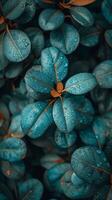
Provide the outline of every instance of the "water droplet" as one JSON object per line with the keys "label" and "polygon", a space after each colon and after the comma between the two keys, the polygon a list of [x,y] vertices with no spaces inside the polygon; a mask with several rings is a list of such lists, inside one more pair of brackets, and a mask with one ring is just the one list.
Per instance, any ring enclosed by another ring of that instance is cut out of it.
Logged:
{"label": "water droplet", "polygon": [[99,154],[101,154],[101,151],[99,150],[95,151]]}

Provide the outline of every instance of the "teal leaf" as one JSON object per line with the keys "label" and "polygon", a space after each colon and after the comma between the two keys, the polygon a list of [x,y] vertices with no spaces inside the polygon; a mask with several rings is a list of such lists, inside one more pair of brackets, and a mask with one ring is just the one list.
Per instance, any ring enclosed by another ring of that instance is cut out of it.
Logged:
{"label": "teal leaf", "polygon": [[105,39],[107,43],[109,46],[110,47],[112,48],[112,29],[108,29],[110,30],[106,30],[104,35],[105,37]]}
{"label": "teal leaf", "polygon": [[32,0],[26,0],[25,8],[24,11],[18,19],[17,17],[17,23],[23,24],[27,23],[32,20],[36,12],[36,3]]}
{"label": "teal leaf", "polygon": [[24,174],[25,172],[25,166],[23,162],[22,161],[14,162],[2,161],[1,164],[1,168],[2,172],[4,175],[5,176],[9,179],[16,180],[20,179]]}
{"label": "teal leaf", "polygon": [[33,179],[30,179],[20,183],[21,184],[18,184],[19,195],[21,200],[41,200],[43,193],[43,186],[41,182],[37,179],[31,178]]}
{"label": "teal leaf", "polygon": [[43,33],[39,28],[29,27],[31,28],[27,28],[25,31],[30,39],[33,53],[37,56],[35,57],[39,57],[41,53],[42,49],[43,50],[45,43],[45,41]]}
{"label": "teal leaf", "polygon": [[74,104],[74,109],[76,113],[76,119],[74,125],[75,127],[73,128],[80,130],[85,128],[89,125],[90,125],[93,120],[95,112],[94,108],[90,100],[81,96],[75,96],[73,106]]}
{"label": "teal leaf", "polygon": [[0,144],[0,158],[3,160],[10,161],[8,162],[13,162],[21,160],[26,156],[26,153],[27,151],[25,143],[20,139],[14,138],[7,138],[9,139],[4,139]]}
{"label": "teal leaf", "polygon": [[15,115],[12,116],[14,117],[12,117],[8,132],[10,133],[8,134],[12,133],[14,138],[15,137],[21,138],[25,136],[25,135],[22,130],[21,125],[21,115],[19,114]]}
{"label": "teal leaf", "polygon": [[104,120],[100,117],[96,117],[92,125],[89,127],[81,131],[80,132],[80,136],[83,142],[88,145],[92,145],[99,146],[100,149],[106,142],[107,140],[107,130],[108,130]]}
{"label": "teal leaf", "polygon": [[83,7],[71,7],[70,9],[70,13],[73,19],[83,26],[85,27],[89,27],[93,25],[94,21],[93,15],[91,13],[87,8]]}
{"label": "teal leaf", "polygon": [[100,34],[101,32],[98,28],[94,27],[90,27],[89,30],[86,26],[85,28],[81,28],[79,31],[80,35],[80,43],[85,46],[88,47],[93,47],[97,45],[99,41],[100,37]]}
{"label": "teal leaf", "polygon": [[50,183],[53,183],[60,179],[65,173],[67,171],[70,169],[71,169],[71,167],[69,163],[60,163],[62,164],[58,164],[51,168],[46,171],[47,173],[47,177]]}
{"label": "teal leaf", "polygon": [[0,185],[0,199],[3,200],[10,200],[8,199],[13,200],[14,200],[13,194],[12,193],[7,186],[5,182],[4,184],[1,180]]}
{"label": "teal leaf", "polygon": [[42,102],[38,101],[38,102],[31,104],[27,105],[22,112],[21,121],[21,125],[24,133],[26,133],[29,137],[33,138],[37,138],[43,135],[47,129],[52,123],[53,122],[52,111],[52,104],[51,104],[48,102]]}
{"label": "teal leaf", "polygon": [[19,0],[10,0],[12,1],[8,0],[4,3],[3,8],[3,12],[6,18],[12,20],[14,20],[20,16],[23,12],[25,8],[26,2],[26,0],[21,0],[23,1]]}
{"label": "teal leaf", "polygon": [[49,76],[49,74],[46,74],[46,73],[39,70],[37,66],[36,68],[35,66],[33,67],[29,70],[27,72],[25,76],[25,80],[26,86],[28,89],[28,91],[30,87],[34,92],[39,93],[37,92],[43,93],[50,94],[51,91],[53,87],[52,79]]}
{"label": "teal leaf", "polygon": [[57,145],[61,148],[68,148],[72,146],[75,142],[77,138],[76,132],[74,131],[72,131],[68,133],[64,133],[57,129],[55,132],[54,139]]}
{"label": "teal leaf", "polygon": [[61,179],[61,184],[62,190],[67,197],[71,199],[80,199],[85,198],[83,199],[91,197],[94,194],[95,190],[95,186],[91,184],[89,184],[82,179],[79,178],[76,174],[71,171],[73,170],[68,170]]}
{"label": "teal leaf", "polygon": [[102,3],[101,10],[102,8],[102,13],[106,20],[111,24],[112,24],[112,14],[111,16],[112,8],[112,1],[110,0],[103,0]]}
{"label": "teal leaf", "polygon": [[0,102],[0,116],[1,114],[0,123],[0,127],[5,128],[5,130],[8,128],[10,119],[10,114],[8,108],[5,103],[4,104],[1,100]]}
{"label": "teal leaf", "polygon": [[43,10],[39,16],[39,25],[43,30],[48,31],[54,30],[60,27],[64,21],[64,15],[62,11],[61,10],[49,8],[50,9],[45,9],[44,12]]}
{"label": "teal leaf", "polygon": [[63,24],[59,29],[55,30],[50,33],[50,39],[51,45],[59,49],[65,54],[70,54],[74,51],[75,51],[79,44],[79,40],[80,40],[78,31],[74,27],[74,26],[67,24]]}
{"label": "teal leaf", "polygon": [[66,57],[61,51],[54,47],[50,47],[45,49],[44,49],[41,54],[41,63],[43,71],[44,72],[49,75],[49,76],[53,83],[54,82],[56,83],[62,80],[66,77],[68,70],[68,61]]}
{"label": "teal leaf", "polygon": [[61,98],[63,99],[59,99],[54,103],[53,110],[53,117],[56,124],[59,130],[66,133],[72,131],[75,125],[75,121],[77,120],[76,117],[76,112],[74,110],[74,104],[73,106],[74,99],[70,98]]}
{"label": "teal leaf", "polygon": [[12,31],[7,30],[9,31],[5,34],[3,42],[3,48],[4,54],[8,60],[14,62],[18,62],[22,61],[26,58],[27,58],[30,53],[31,47],[31,43],[28,37],[23,31],[19,30],[10,30]]}
{"label": "teal leaf", "polygon": [[95,68],[93,73],[96,78],[98,83],[101,88],[112,88],[112,60],[107,60],[100,63],[100,64],[95,67],[97,68]]}
{"label": "teal leaf", "polygon": [[8,64],[8,59],[4,56],[3,47],[3,36],[5,35],[1,34],[0,37],[0,71],[5,68]]}
{"label": "teal leaf", "polygon": [[94,196],[93,200],[107,200],[105,199],[111,200],[111,189],[110,185],[105,185],[103,186],[99,189],[98,190]]}
{"label": "teal leaf", "polygon": [[7,67],[5,73],[5,77],[10,79],[15,78],[18,76],[19,76],[23,69],[23,64],[21,63],[10,63]]}
{"label": "teal leaf", "polygon": [[90,73],[86,73],[86,72],[84,73],[80,73],[75,75],[68,79],[68,81],[66,83],[65,87],[65,91],[66,91],[72,94],[79,95],[84,94],[92,90],[93,90],[93,89],[97,84],[95,77]]}
{"label": "teal leaf", "polygon": [[78,176],[87,182],[93,184],[100,184],[105,182],[108,180],[110,173],[110,165],[103,151],[99,150],[99,148],[98,148],[87,146],[83,147],[81,147],[75,151],[74,152],[72,155],[71,159],[71,163],[73,170],[77,175]]}
{"label": "teal leaf", "polygon": [[56,165],[64,162],[64,160],[59,156],[56,154],[53,153],[49,154],[45,154],[40,160],[41,166],[47,169],[49,169],[55,166]]}

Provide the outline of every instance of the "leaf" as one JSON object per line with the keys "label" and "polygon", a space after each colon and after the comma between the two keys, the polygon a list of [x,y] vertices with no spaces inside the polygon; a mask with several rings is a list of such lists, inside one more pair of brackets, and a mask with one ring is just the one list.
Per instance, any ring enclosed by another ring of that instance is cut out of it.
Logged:
{"label": "leaf", "polygon": [[37,179],[32,178],[32,179],[27,180],[19,184],[18,185],[19,195],[21,200],[40,200],[42,196],[43,192],[43,186],[41,182]]}
{"label": "leaf", "polygon": [[23,69],[23,64],[21,63],[11,63],[7,66],[5,74],[5,77],[10,79],[15,78],[18,76],[19,76]]}
{"label": "leaf", "polygon": [[31,104],[27,105],[22,112],[21,121],[21,125],[24,133],[26,133],[29,137],[33,138],[37,138],[43,135],[47,129],[52,123],[53,122],[52,113],[52,105],[50,103],[46,102],[44,102],[38,101],[38,102]]}
{"label": "leaf", "polygon": [[43,49],[45,45],[45,39],[42,31],[38,28],[34,28],[30,27],[29,29],[28,27],[25,31],[30,39],[32,47],[32,50],[36,56],[37,57],[39,57],[41,53],[41,52]]}
{"label": "leaf", "polygon": [[92,196],[94,194],[95,190],[95,186],[91,184],[89,184],[82,179],[79,178],[76,174],[71,171],[73,170],[68,170],[70,171],[67,171],[61,179],[61,181],[60,179],[62,189],[64,193],[68,198],[73,199],[77,199],[88,198]]}
{"label": "leaf", "polygon": [[39,16],[39,25],[43,30],[48,31],[54,30],[58,28],[63,24],[64,20],[64,15],[62,11],[57,9],[50,8],[48,9],[44,9]]}
{"label": "leaf", "polygon": [[72,94],[79,95],[84,94],[92,90],[93,90],[93,89],[97,84],[96,80],[94,76],[92,74],[88,73],[84,72],[86,73],[80,73],[75,75],[68,79],[68,81],[66,83],[65,87],[65,91],[66,91]]}
{"label": "leaf", "polygon": [[50,47],[45,49],[44,49],[41,54],[41,63],[43,72],[47,74],[48,76],[49,74],[49,76],[52,81],[52,82],[56,83],[62,80],[66,77],[68,70],[68,59],[66,57],[61,51],[54,47]]}
{"label": "leaf", "polygon": [[83,7],[71,7],[70,9],[70,13],[73,19],[79,23],[81,25],[85,27],[89,27],[93,25],[94,21],[93,15],[91,13],[87,8]]}
{"label": "leaf", "polygon": [[29,103],[29,101],[24,95],[18,94],[20,95],[14,96],[12,97],[9,102],[9,109],[11,113],[11,114],[15,115],[21,112],[25,106]]}
{"label": "leaf", "polygon": [[48,181],[53,184],[55,182],[61,178],[64,174],[64,173],[70,169],[71,167],[69,163],[62,163],[58,164],[51,168],[46,171],[47,175]]}
{"label": "leaf", "polygon": [[4,3],[3,8],[3,12],[6,18],[12,20],[14,20],[18,18],[23,12],[25,8],[26,2],[26,0],[21,0],[23,1],[19,0],[10,0],[12,1],[8,0]]}
{"label": "leaf", "polygon": [[104,35],[105,37],[105,39],[108,45],[112,48],[112,29],[108,29],[110,30],[106,30]]}
{"label": "leaf", "polygon": [[8,162],[13,162],[21,160],[26,156],[26,151],[27,151],[25,143],[20,139],[14,138],[7,138],[9,139],[4,139],[0,144],[0,158],[3,160],[10,161]]}
{"label": "leaf", "polygon": [[43,156],[40,160],[41,166],[47,169],[49,169],[53,167],[58,164],[63,163],[64,163],[64,161],[61,157],[56,154],[50,153],[52,154],[47,154]]}
{"label": "leaf", "polygon": [[10,200],[8,199],[13,200],[14,200],[14,198],[11,191],[9,189],[6,184],[7,183],[0,182],[0,199],[3,200]]}
{"label": "leaf", "polygon": [[80,132],[80,136],[83,142],[88,145],[94,145],[99,147],[100,148],[106,143],[107,139],[107,134],[106,136],[107,132],[108,128],[107,128],[104,120],[100,117],[96,117],[91,126],[81,131]]}
{"label": "leaf", "polygon": [[3,50],[3,36],[5,35],[1,34],[0,37],[0,70],[4,69],[8,64],[8,60],[7,59],[4,55]]}
{"label": "leaf", "polygon": [[25,171],[25,167],[24,163],[20,161],[11,163],[11,162],[6,161],[2,161],[1,164],[1,168],[2,172],[4,175],[5,176],[10,179],[15,180],[19,179],[24,175]]}
{"label": "leaf", "polygon": [[10,114],[8,108],[5,103],[4,104],[1,100],[0,103],[0,127],[5,128],[6,131],[9,125],[10,118]]}
{"label": "leaf", "polygon": [[101,88],[112,88],[112,60],[106,60],[100,63],[100,64],[95,67],[97,68],[95,68],[93,73],[97,80],[97,81]]}
{"label": "leaf", "polygon": [[[98,190],[93,199],[94,200],[111,200],[111,196],[109,195],[109,191],[111,190],[110,185],[105,185],[103,186],[99,189]],[[108,197],[110,196],[110,198]]]}
{"label": "leaf", "polygon": [[31,43],[28,37],[23,31],[17,30],[10,30],[12,31],[6,30],[9,31],[5,34],[3,42],[3,48],[4,54],[8,60],[14,62],[18,62],[22,61],[26,58],[27,58],[30,53],[31,47]]}
{"label": "leaf", "polygon": [[101,8],[103,16],[104,16],[107,21],[111,24],[112,24],[112,14],[111,16],[112,8],[112,1],[110,0],[103,0]]}
{"label": "leaf", "polygon": [[34,66],[35,67],[33,67],[29,70],[27,72],[25,76],[25,80],[26,86],[29,90],[30,87],[34,92],[39,93],[37,92],[44,93],[50,94],[50,93],[53,87],[52,79],[50,79],[49,75],[44,72],[38,70],[38,68]]}
{"label": "leaf", "polygon": [[90,125],[93,120],[95,112],[94,108],[90,100],[82,96],[75,96],[73,106],[74,104],[74,109],[76,113],[76,119],[77,119],[74,124],[75,127],[73,128],[80,130],[85,128],[89,125]]}
{"label": "leaf", "polygon": [[17,17],[17,23],[24,24],[25,24],[31,21],[33,18],[36,12],[36,3],[32,0],[26,0],[26,5],[24,11],[18,19]]}
{"label": "leaf", "polygon": [[51,45],[59,49],[65,54],[70,54],[74,51],[75,51],[79,44],[79,40],[80,40],[79,34],[76,28],[74,28],[74,26],[67,24],[64,23],[59,29],[55,30],[50,33],[50,39]]}
{"label": "leaf", "polygon": [[70,4],[71,2],[71,5],[79,6],[83,6],[88,5],[96,1],[97,0],[71,0]]}
{"label": "leaf", "polygon": [[72,131],[75,125],[75,121],[77,120],[76,117],[76,111],[75,113],[73,103],[74,99],[70,98],[61,98],[63,99],[59,99],[54,103],[53,110],[53,117],[56,124],[59,130],[66,133]]}
{"label": "leaf", "polygon": [[98,28],[94,27],[90,27],[89,29],[86,27],[84,27],[79,30],[80,36],[80,43],[85,46],[88,47],[92,47],[98,44],[101,32]]}
{"label": "leaf", "polygon": [[64,133],[60,131],[57,129],[55,132],[54,139],[57,145],[61,148],[68,148],[72,146],[75,142],[77,138],[76,132],[74,131],[68,133]]}
{"label": "leaf", "polygon": [[21,116],[22,115],[19,114],[15,115],[12,117],[8,132],[9,132],[9,135],[11,132],[11,136],[14,137],[21,138],[25,136],[25,135],[22,130],[21,125]]}
{"label": "leaf", "polygon": [[108,180],[110,173],[110,165],[103,151],[99,150],[98,148],[87,146],[83,147],[81,147],[75,151],[74,152],[72,155],[71,159],[71,163],[73,170],[77,175],[78,176],[87,182],[93,184],[99,184],[104,183]]}

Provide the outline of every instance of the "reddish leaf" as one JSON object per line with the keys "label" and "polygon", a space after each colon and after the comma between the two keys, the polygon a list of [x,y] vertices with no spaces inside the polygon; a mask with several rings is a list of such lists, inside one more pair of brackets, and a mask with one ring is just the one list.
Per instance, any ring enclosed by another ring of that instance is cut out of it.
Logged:
{"label": "reddish leaf", "polygon": [[79,6],[83,6],[88,5],[96,1],[97,0],[71,0],[69,3],[72,5]]}

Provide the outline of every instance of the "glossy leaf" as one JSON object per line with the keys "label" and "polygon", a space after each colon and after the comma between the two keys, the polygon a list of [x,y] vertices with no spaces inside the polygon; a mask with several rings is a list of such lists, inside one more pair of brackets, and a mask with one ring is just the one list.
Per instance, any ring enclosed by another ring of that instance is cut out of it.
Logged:
{"label": "glossy leaf", "polygon": [[12,135],[12,137],[14,137],[20,138],[24,137],[25,134],[23,132],[21,126],[21,116],[22,115],[19,114],[15,115],[12,117],[8,132],[10,132],[8,133]]}
{"label": "glossy leaf", "polygon": [[32,48],[32,50],[37,57],[39,57],[41,53],[42,49],[43,50],[45,43],[45,39],[42,31],[38,28],[35,28],[31,27],[29,28],[28,28],[25,30],[27,34],[30,39]]}
{"label": "glossy leaf", "polygon": [[26,0],[25,8],[23,13],[22,14],[17,20],[18,23],[23,24],[27,23],[32,20],[36,12],[36,5],[34,1],[32,0]]}
{"label": "glossy leaf", "polygon": [[10,162],[13,162],[21,160],[26,156],[26,151],[27,151],[25,143],[20,139],[14,138],[7,138],[9,139],[4,139],[0,144],[0,157],[2,160],[6,160]]}
{"label": "glossy leaf", "polygon": [[105,122],[102,118],[98,117],[96,117],[92,125],[84,130],[83,129],[80,133],[80,136],[83,142],[88,145],[95,145],[100,147],[98,148],[101,148],[103,144],[104,145],[106,143],[107,137],[107,128]]}
{"label": "glossy leaf", "polygon": [[81,178],[86,181],[86,182],[95,184],[99,184],[103,183],[108,180],[110,173],[110,165],[103,151],[99,150],[98,148],[87,146],[77,149],[72,155],[71,162],[71,164],[73,169],[76,174]]}
{"label": "glossy leaf", "polygon": [[0,127],[5,128],[5,130],[7,130],[9,123],[10,118],[10,114],[8,108],[5,103],[4,104],[1,100],[0,102]]}
{"label": "glossy leaf", "polygon": [[46,9],[43,11],[41,13],[39,17],[39,25],[43,30],[48,31],[54,30],[60,27],[64,21],[64,15],[62,11],[61,10],[53,9],[49,8],[51,9]]}
{"label": "glossy leaf", "polygon": [[76,132],[74,131],[68,133],[64,133],[58,130],[58,129],[55,131],[55,135],[54,138],[57,145],[62,148],[68,148],[74,144],[77,138]]}
{"label": "glossy leaf", "polygon": [[4,54],[8,60],[12,61],[13,62],[18,62],[22,61],[27,57],[28,57],[29,54],[31,49],[31,43],[28,37],[23,31],[17,30],[12,30],[10,31],[9,31],[5,34],[3,42],[3,48]]}
{"label": "glossy leaf", "polygon": [[5,35],[0,35],[0,70],[4,69],[8,64],[8,60],[7,59],[4,55],[3,50],[3,36]]}
{"label": "glossy leaf", "polygon": [[67,171],[61,179],[61,186],[64,193],[68,198],[73,199],[79,199],[91,197],[94,193],[95,189],[94,185],[90,184],[89,184],[82,179],[79,178],[76,174],[71,171],[73,170],[68,170],[70,171]]}
{"label": "glossy leaf", "polygon": [[49,76],[53,83],[54,82],[56,83],[62,80],[66,77],[68,70],[68,61],[66,57],[61,51],[54,47],[51,47],[44,49],[41,54],[41,63],[43,72],[45,72],[47,76],[48,74]]}
{"label": "glossy leaf", "polygon": [[54,153],[50,154],[47,154],[42,157],[40,161],[41,165],[42,166],[47,169],[51,169],[49,168],[53,167],[58,164],[63,163],[64,163],[64,161],[61,157],[56,154],[52,154]]}
{"label": "glossy leaf", "polygon": [[83,26],[86,27],[92,26],[94,22],[94,20],[93,16],[89,10],[87,8],[83,7],[71,7],[70,9],[70,13],[73,19]]}
{"label": "glossy leaf", "polygon": [[59,130],[66,133],[72,131],[75,125],[75,121],[77,120],[76,118],[76,114],[74,110],[74,106],[73,103],[74,99],[70,98],[61,98],[63,99],[59,99],[54,103],[53,110],[53,117],[56,124]]}
{"label": "glossy leaf", "polygon": [[29,137],[33,138],[37,138],[43,135],[47,129],[52,123],[53,122],[52,113],[52,105],[49,104],[51,103],[46,102],[42,102],[38,101],[38,102],[31,104],[27,105],[22,112],[21,121],[21,125],[24,133],[26,133]]}
{"label": "glossy leaf", "polygon": [[88,73],[81,73],[77,74],[68,79],[68,81],[66,83],[65,87],[65,91],[66,91],[72,94],[79,95],[84,94],[92,90],[97,84],[95,77],[92,74]]}
{"label": "glossy leaf", "polygon": [[27,180],[19,184],[18,187],[20,199],[35,200],[40,200],[43,194],[43,186],[41,182],[37,179],[32,178],[32,179]]}
{"label": "glossy leaf", "polygon": [[49,76],[49,75],[44,72],[43,72],[39,70],[38,71],[38,67],[34,67],[36,66],[32,67],[29,71],[28,70],[25,76],[25,80],[26,86],[28,89],[28,91],[30,87],[34,92],[39,93],[37,92],[44,93],[50,94],[50,93],[53,87],[52,79]]}
{"label": "glossy leaf", "polygon": [[88,47],[92,47],[98,44],[100,38],[100,34],[101,32],[98,28],[94,27],[90,27],[89,29],[85,27],[85,28],[82,29],[82,27],[79,31],[80,35],[80,43],[85,46]]}
{"label": "glossy leaf", "polygon": [[86,98],[80,96],[76,96],[74,99],[74,100],[73,104],[76,115],[76,119],[74,123],[74,128],[80,130],[85,128],[89,125],[90,125],[93,120],[95,112],[94,108],[90,100]]}
{"label": "glossy leaf", "polygon": [[99,189],[95,195],[93,199],[94,200],[103,200],[108,199],[106,200],[111,200],[111,190],[110,185],[105,185]]}
{"label": "glossy leaf", "polygon": [[2,173],[5,174],[3,175],[10,179],[14,180],[19,179],[24,175],[25,171],[25,167],[24,163],[20,161],[16,162],[14,162],[2,161],[1,166]]}
{"label": "glossy leaf", "polygon": [[97,0],[75,0],[71,1],[72,5],[79,6],[83,6],[88,5],[96,1]]}
{"label": "glossy leaf", "polygon": [[21,0],[23,1],[19,0],[10,0],[12,1],[8,0],[7,0],[5,4],[3,6],[3,10],[5,17],[11,20],[14,20],[20,16],[23,12],[25,8],[26,2],[26,0]]}
{"label": "glossy leaf", "polygon": [[71,167],[69,163],[63,163],[59,164],[58,166],[58,164],[51,168],[47,170],[47,177],[50,182],[53,183],[55,182],[63,176],[65,172],[69,170]]}
{"label": "glossy leaf", "polygon": [[6,69],[6,70],[5,74],[6,78],[12,79],[10,78],[17,78],[15,77],[19,76],[23,69],[23,67],[22,63],[10,63]]}
{"label": "glossy leaf", "polygon": [[61,50],[64,54],[70,54],[74,51],[75,51],[79,44],[79,39],[80,41],[79,34],[76,28],[74,28],[74,26],[67,24],[63,24],[59,29],[55,30],[50,33],[50,41],[52,46],[56,47]]}
{"label": "glossy leaf", "polygon": [[100,86],[100,87],[105,88],[112,88],[112,60],[107,60],[102,62],[98,65],[97,65],[95,69],[93,74],[94,74],[96,78],[98,83]]}
{"label": "glossy leaf", "polygon": [[112,15],[111,15],[112,1],[110,0],[103,0],[102,5],[101,9],[102,7],[102,13],[108,22],[112,24]]}
{"label": "glossy leaf", "polygon": [[108,29],[110,30],[106,30],[105,35],[104,33],[105,39],[108,45],[112,48],[112,29]]}

